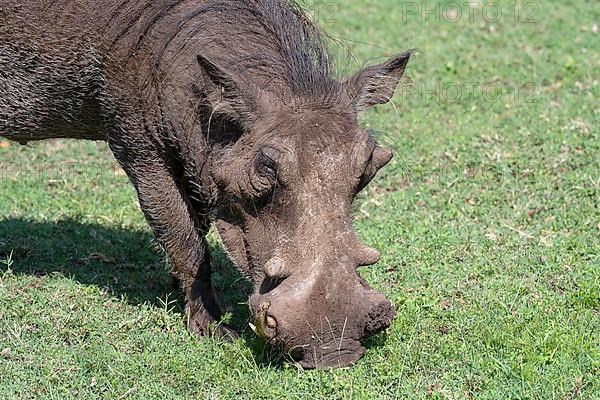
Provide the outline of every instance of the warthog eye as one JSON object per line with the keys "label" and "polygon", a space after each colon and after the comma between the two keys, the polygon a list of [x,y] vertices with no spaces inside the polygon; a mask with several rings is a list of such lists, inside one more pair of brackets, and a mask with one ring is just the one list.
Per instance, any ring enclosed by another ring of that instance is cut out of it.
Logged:
{"label": "warthog eye", "polygon": [[277,169],[278,165],[275,159],[279,154],[279,151],[270,147],[263,147],[258,154],[255,160],[255,167],[257,174],[272,181],[274,184],[277,179]]}

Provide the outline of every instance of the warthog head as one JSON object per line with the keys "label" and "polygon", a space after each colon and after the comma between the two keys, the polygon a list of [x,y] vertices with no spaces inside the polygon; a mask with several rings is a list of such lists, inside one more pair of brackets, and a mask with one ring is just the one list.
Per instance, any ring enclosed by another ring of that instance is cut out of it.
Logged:
{"label": "warthog head", "polygon": [[351,225],[351,206],[355,197],[393,157],[391,151],[378,146],[372,136],[357,124],[357,113],[373,105],[386,103],[392,97],[411,54],[405,53],[378,65],[367,68],[344,82],[329,81],[321,88],[318,81],[302,95],[282,95],[286,90],[253,83],[251,78],[199,57],[205,88],[204,92],[212,110],[240,129],[241,134],[217,152],[212,161],[212,175],[218,191],[217,225],[225,246],[233,262],[253,280],[256,289],[250,300],[257,333],[271,343],[280,347],[303,366],[308,368],[350,365],[365,352],[360,340],[389,327],[395,316],[394,308],[384,295],[371,288],[357,273],[357,267],[378,263],[380,253],[360,242]]}

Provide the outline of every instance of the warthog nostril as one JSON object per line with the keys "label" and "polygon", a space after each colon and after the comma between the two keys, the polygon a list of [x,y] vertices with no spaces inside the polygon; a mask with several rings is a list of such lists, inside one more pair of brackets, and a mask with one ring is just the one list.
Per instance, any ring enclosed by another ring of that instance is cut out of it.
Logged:
{"label": "warthog nostril", "polygon": [[367,321],[365,327],[365,335],[371,335],[380,332],[388,328],[391,324],[396,315],[396,311],[392,304],[387,300],[382,301],[373,308],[367,317]]}

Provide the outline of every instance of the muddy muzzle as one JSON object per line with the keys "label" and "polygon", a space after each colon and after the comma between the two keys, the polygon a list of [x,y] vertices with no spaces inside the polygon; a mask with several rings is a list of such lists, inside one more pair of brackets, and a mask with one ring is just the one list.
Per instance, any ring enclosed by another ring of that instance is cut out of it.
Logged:
{"label": "muddy muzzle", "polygon": [[[316,331],[312,331],[304,337],[298,337],[299,329],[284,329],[284,324],[279,322],[268,300],[261,302],[256,309],[253,328],[257,335],[269,343],[279,348],[288,356],[304,368],[331,368],[348,366],[353,364],[361,358],[365,350],[361,344],[361,340],[384,330],[390,326],[396,314],[394,307],[383,295],[377,293],[378,297],[381,296],[380,300],[360,321],[347,319],[334,325],[334,329],[330,324],[331,319],[325,318],[318,324],[314,324],[326,328]],[[305,322],[304,327],[310,324]]]}

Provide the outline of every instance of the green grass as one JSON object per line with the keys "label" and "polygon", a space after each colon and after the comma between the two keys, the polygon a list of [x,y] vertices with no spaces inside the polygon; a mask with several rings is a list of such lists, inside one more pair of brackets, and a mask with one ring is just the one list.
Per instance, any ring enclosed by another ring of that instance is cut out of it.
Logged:
{"label": "green grass", "polygon": [[[366,356],[353,368],[327,371],[304,371],[278,361],[247,329],[241,341],[230,345],[191,337],[185,330],[181,299],[140,212],[131,186],[119,172],[104,144],[62,141],[0,148],[0,398],[153,399],[180,398],[221,399],[270,398],[319,399],[600,399],[600,33],[600,11],[596,1],[540,1],[534,23],[514,22],[507,0],[498,2],[505,16],[496,24],[485,21],[478,7],[471,22],[466,14],[454,24],[444,17],[408,15],[397,0],[348,0],[332,8],[330,3],[308,3],[316,20],[355,55],[357,61],[339,65],[342,70],[413,47],[422,51],[411,63],[408,76],[418,89],[401,88],[392,105],[380,107],[364,116],[364,124],[381,132],[380,140],[396,150],[395,160],[357,202],[354,224],[365,242],[382,250],[381,264],[360,273],[393,300],[399,315],[389,332],[370,340]],[[215,278],[241,327],[248,316],[241,295],[248,285],[232,273],[213,234],[212,244],[224,271]],[[442,88],[475,86],[474,94],[451,101],[452,93],[431,94],[437,84]],[[493,81],[499,89],[496,102],[484,97],[483,87]],[[441,11],[448,2],[438,2]]]}

